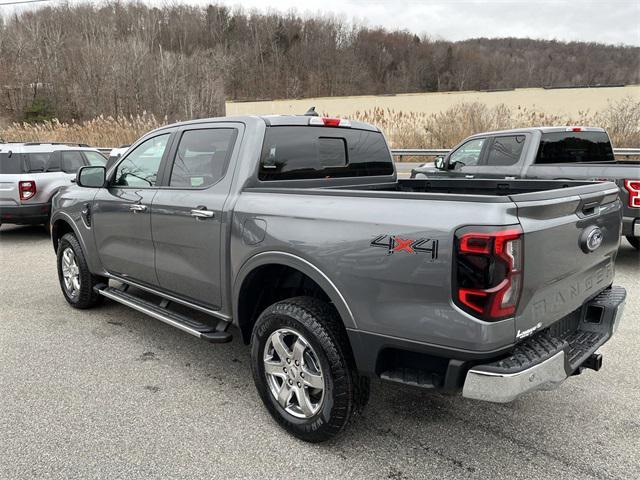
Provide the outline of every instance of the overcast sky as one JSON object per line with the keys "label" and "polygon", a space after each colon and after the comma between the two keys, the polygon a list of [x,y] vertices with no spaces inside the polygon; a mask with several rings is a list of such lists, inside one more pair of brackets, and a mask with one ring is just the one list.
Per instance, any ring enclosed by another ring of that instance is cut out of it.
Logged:
{"label": "overcast sky", "polygon": [[[383,26],[389,29],[405,29],[418,34],[426,33],[432,37],[456,40],[477,37],[527,37],[545,39],[596,41],[602,43],[640,45],[640,0],[405,0],[226,0],[172,0],[172,3],[185,3],[205,5],[211,3],[219,3],[231,6],[240,5],[247,9],[290,11],[294,10],[301,14],[333,14],[371,26]],[[142,0],[146,3],[159,4],[167,3],[167,0]],[[16,9],[16,7],[1,7],[3,2],[13,0],[0,0],[0,10]],[[33,3],[19,8],[36,8]],[[72,0],[72,4],[81,2],[77,0]]]}
{"label": "overcast sky", "polygon": [[[333,13],[371,26],[380,25],[390,29],[405,29],[419,34],[426,33],[433,37],[455,40],[477,37],[527,37],[547,39],[593,41],[615,44],[622,43],[640,45],[640,0],[447,0],[332,0],[312,1],[290,0],[221,0],[219,3],[263,10],[270,9],[285,11],[293,9],[301,13]],[[187,0],[187,3],[207,4],[211,2],[196,0]]]}

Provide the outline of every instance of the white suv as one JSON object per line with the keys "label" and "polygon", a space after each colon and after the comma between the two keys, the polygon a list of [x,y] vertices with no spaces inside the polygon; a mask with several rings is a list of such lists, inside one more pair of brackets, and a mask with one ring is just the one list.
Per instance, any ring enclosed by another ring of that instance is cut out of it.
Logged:
{"label": "white suv", "polygon": [[76,145],[48,143],[0,143],[0,223],[27,225],[48,224],[51,208],[51,201],[54,194],[63,186],[69,185],[80,167],[90,165],[105,165],[107,160],[97,149]]}

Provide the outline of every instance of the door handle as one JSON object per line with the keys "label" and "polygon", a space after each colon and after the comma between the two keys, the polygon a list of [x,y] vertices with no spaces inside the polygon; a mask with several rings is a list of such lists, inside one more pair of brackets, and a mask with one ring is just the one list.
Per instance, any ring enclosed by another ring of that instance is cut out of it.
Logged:
{"label": "door handle", "polygon": [[208,218],[213,218],[215,214],[214,211],[212,211],[205,209],[192,209],[190,213],[192,217],[205,219]]}
{"label": "door handle", "polygon": [[142,212],[146,211],[147,207],[147,206],[139,204],[133,204],[135,205],[131,205],[129,209],[132,212]]}
{"label": "door handle", "polygon": [[474,178],[474,175],[465,175],[465,178],[471,179]]}

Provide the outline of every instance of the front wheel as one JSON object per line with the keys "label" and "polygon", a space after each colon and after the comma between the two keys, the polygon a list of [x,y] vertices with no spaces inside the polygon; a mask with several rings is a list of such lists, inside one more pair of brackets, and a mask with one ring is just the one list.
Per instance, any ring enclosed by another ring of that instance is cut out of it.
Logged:
{"label": "front wheel", "polygon": [[92,274],[89,270],[84,253],[80,244],[75,236],[71,233],[67,233],[59,241],[57,253],[57,266],[60,285],[64,296],[67,301],[72,307],[80,309],[90,308],[100,303],[103,298],[99,293],[95,292],[94,288],[97,284],[108,282],[105,278],[98,276]]}
{"label": "front wheel", "polygon": [[263,402],[275,420],[290,433],[304,441],[317,442],[328,440],[343,430],[352,415],[366,403],[369,393],[369,379],[358,375],[344,330],[336,311],[331,305],[311,297],[297,297],[273,304],[261,314],[254,327],[252,335],[252,369],[255,383]]}
{"label": "front wheel", "polygon": [[640,238],[631,235],[627,235],[626,238],[629,243],[637,250],[640,250]]}

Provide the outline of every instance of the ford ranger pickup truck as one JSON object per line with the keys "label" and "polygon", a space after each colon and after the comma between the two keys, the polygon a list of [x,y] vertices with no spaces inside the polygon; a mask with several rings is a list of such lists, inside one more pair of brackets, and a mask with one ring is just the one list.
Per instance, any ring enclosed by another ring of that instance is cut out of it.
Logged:
{"label": "ford ranger pickup truck", "polygon": [[620,186],[620,194],[623,207],[623,226],[622,233],[633,247],[640,251],[640,162],[629,160],[615,160],[612,145],[608,135],[603,128],[575,127],[544,127],[517,129],[479,133],[464,140],[441,159],[437,159],[435,166],[426,165],[412,170],[411,178],[422,178],[438,176],[473,178],[491,178],[514,179],[518,178],[539,179],[610,180]]}
{"label": "ford ranger pickup truck", "polygon": [[98,150],[77,145],[33,143],[12,143],[10,144],[0,144],[0,224],[36,225],[41,224],[48,227],[51,208],[51,201],[55,193],[63,186],[71,184],[78,169],[83,166],[94,165],[105,165],[107,160]]}
{"label": "ford ranger pickup truck", "polygon": [[596,350],[611,337],[620,321],[627,292],[613,283],[622,212],[616,185],[608,182],[448,179],[398,179],[387,142],[378,128],[361,122],[315,116],[243,116],[190,121],[161,128],[142,137],[111,167],[90,166],[79,169],[75,184],[61,190],[53,200],[52,236],[62,294],[73,308],[90,308],[107,297],[208,342],[229,342],[234,331],[250,347],[253,378],[265,407],[279,424],[302,440],[318,442],[336,435],[367,402],[371,378],[427,389],[460,391],[465,398],[507,403],[530,391],[551,388],[585,369],[599,370],[603,358]]}

